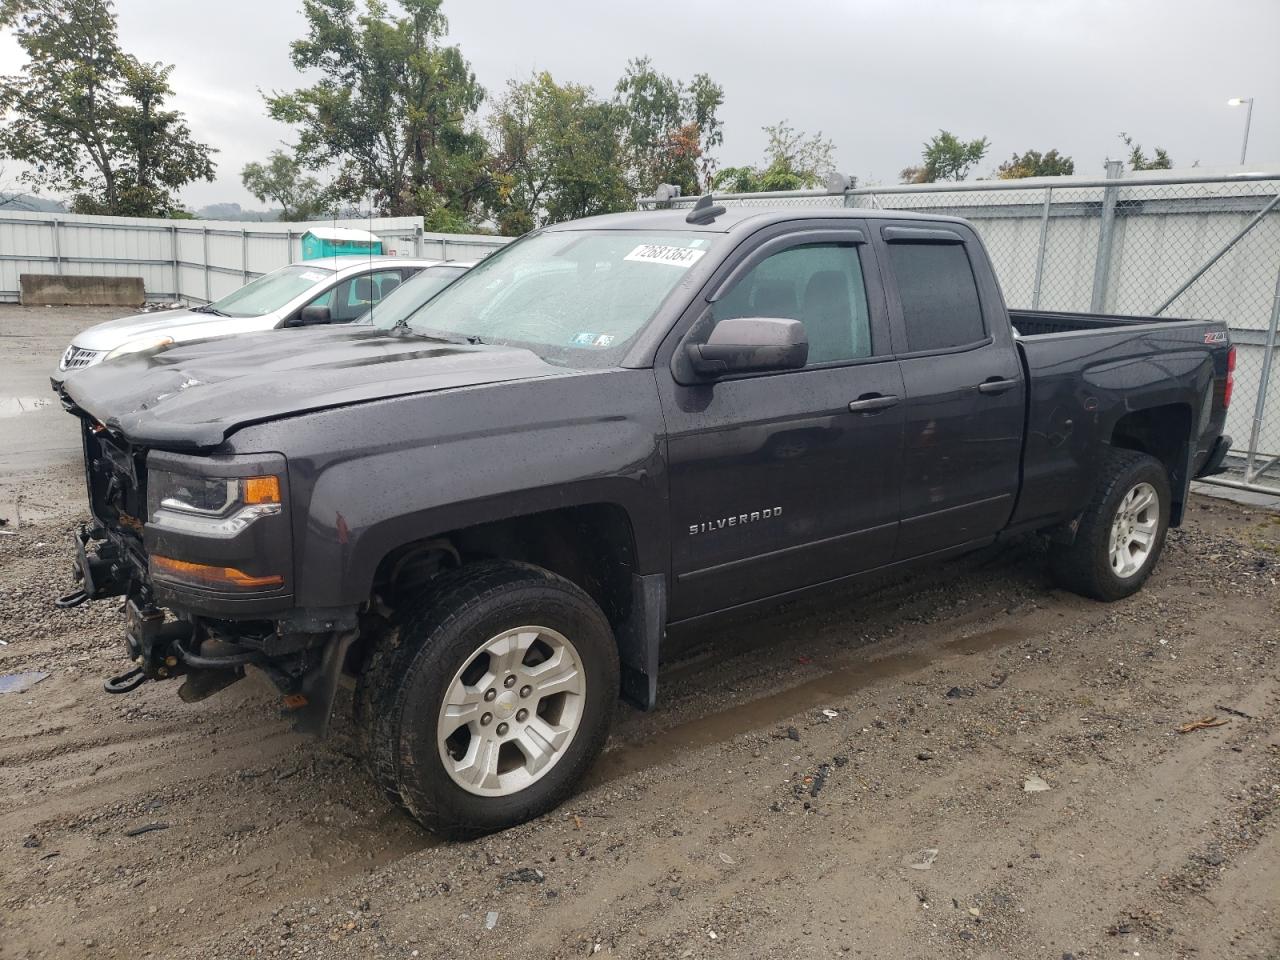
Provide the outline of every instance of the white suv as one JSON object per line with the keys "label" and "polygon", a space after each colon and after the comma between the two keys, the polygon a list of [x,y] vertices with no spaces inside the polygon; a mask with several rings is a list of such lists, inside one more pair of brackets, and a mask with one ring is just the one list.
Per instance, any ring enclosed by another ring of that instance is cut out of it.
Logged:
{"label": "white suv", "polygon": [[124,354],[165,349],[175,343],[263,331],[288,326],[348,322],[366,314],[388,294],[419,271],[445,261],[398,257],[349,255],[295,263],[264,275],[208,306],[140,314],[97,324],[77,334],[60,359],[56,383],[75,371]]}

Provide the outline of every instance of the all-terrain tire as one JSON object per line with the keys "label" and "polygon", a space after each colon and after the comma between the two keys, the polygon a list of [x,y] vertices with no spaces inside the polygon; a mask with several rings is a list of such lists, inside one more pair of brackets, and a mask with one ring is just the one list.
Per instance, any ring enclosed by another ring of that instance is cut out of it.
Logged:
{"label": "all-terrain tire", "polygon": [[[619,687],[619,667],[616,643],[605,615],[585,592],[562,577],[533,565],[504,561],[482,561],[440,574],[425,594],[397,615],[395,628],[373,653],[361,681],[360,721],[367,741],[366,759],[372,776],[393,801],[433,832],[452,838],[469,838],[513,826],[547,812],[567,798],[606,742]],[[551,768],[525,788],[505,796],[481,796],[463,789],[445,769],[436,732],[441,709],[455,675],[486,642],[505,631],[531,624],[554,630],[572,643],[585,676],[585,692],[575,732]]]}
{"label": "all-terrain tire", "polygon": [[[1172,501],[1168,474],[1163,464],[1152,456],[1137,451],[1109,448],[1103,454],[1090,501],[1080,519],[1074,540],[1068,544],[1053,544],[1050,553],[1050,570],[1055,580],[1066,589],[1097,600],[1114,601],[1133,594],[1145,583],[1157,563],[1166,538]],[[1141,564],[1125,576],[1118,573],[1113,563],[1112,538],[1113,527],[1128,495],[1145,484],[1154,490],[1157,501],[1151,512],[1155,527],[1151,543]]]}

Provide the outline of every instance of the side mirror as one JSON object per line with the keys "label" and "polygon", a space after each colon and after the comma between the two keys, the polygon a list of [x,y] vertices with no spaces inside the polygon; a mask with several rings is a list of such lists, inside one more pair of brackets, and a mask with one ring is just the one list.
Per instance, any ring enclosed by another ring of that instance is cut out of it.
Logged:
{"label": "side mirror", "polygon": [[691,366],[698,373],[706,377],[739,372],[755,372],[801,368],[806,364],[809,346],[803,325],[799,320],[779,318],[728,318],[716,324],[705,343],[687,345],[685,349]]}
{"label": "side mirror", "polygon": [[330,323],[331,313],[329,306],[305,306],[289,326],[304,326]]}

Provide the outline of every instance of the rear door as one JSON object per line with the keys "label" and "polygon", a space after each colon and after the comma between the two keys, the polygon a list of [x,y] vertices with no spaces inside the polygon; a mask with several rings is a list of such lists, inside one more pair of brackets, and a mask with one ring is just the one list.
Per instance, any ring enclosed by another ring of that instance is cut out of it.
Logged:
{"label": "rear door", "polygon": [[[887,563],[892,556],[897,524],[902,434],[902,381],[891,350],[885,303],[873,252],[860,222],[842,221],[827,228],[774,230],[747,242],[750,247],[710,283],[707,300],[698,300],[678,325],[655,367],[667,425],[673,580],[670,617],[679,620],[757,600]],[[670,359],[686,340],[705,336],[719,320],[743,315],[801,319],[810,343],[809,363],[804,369],[702,380],[682,375]]]}
{"label": "rear door", "polygon": [[895,557],[905,559],[990,538],[1007,524],[1018,491],[1025,398],[1025,382],[999,291],[980,244],[971,230],[961,224],[913,225],[881,221],[877,224],[890,311],[906,395],[901,527]]}

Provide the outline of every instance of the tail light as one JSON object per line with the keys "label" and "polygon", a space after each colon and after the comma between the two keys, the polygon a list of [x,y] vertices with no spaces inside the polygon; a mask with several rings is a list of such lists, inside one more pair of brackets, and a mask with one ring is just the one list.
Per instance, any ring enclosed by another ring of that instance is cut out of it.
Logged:
{"label": "tail light", "polygon": [[1234,386],[1234,373],[1236,366],[1236,348],[1234,345],[1229,348],[1227,362],[1227,372],[1223,398],[1223,402],[1224,408],[1229,408],[1231,402]]}

